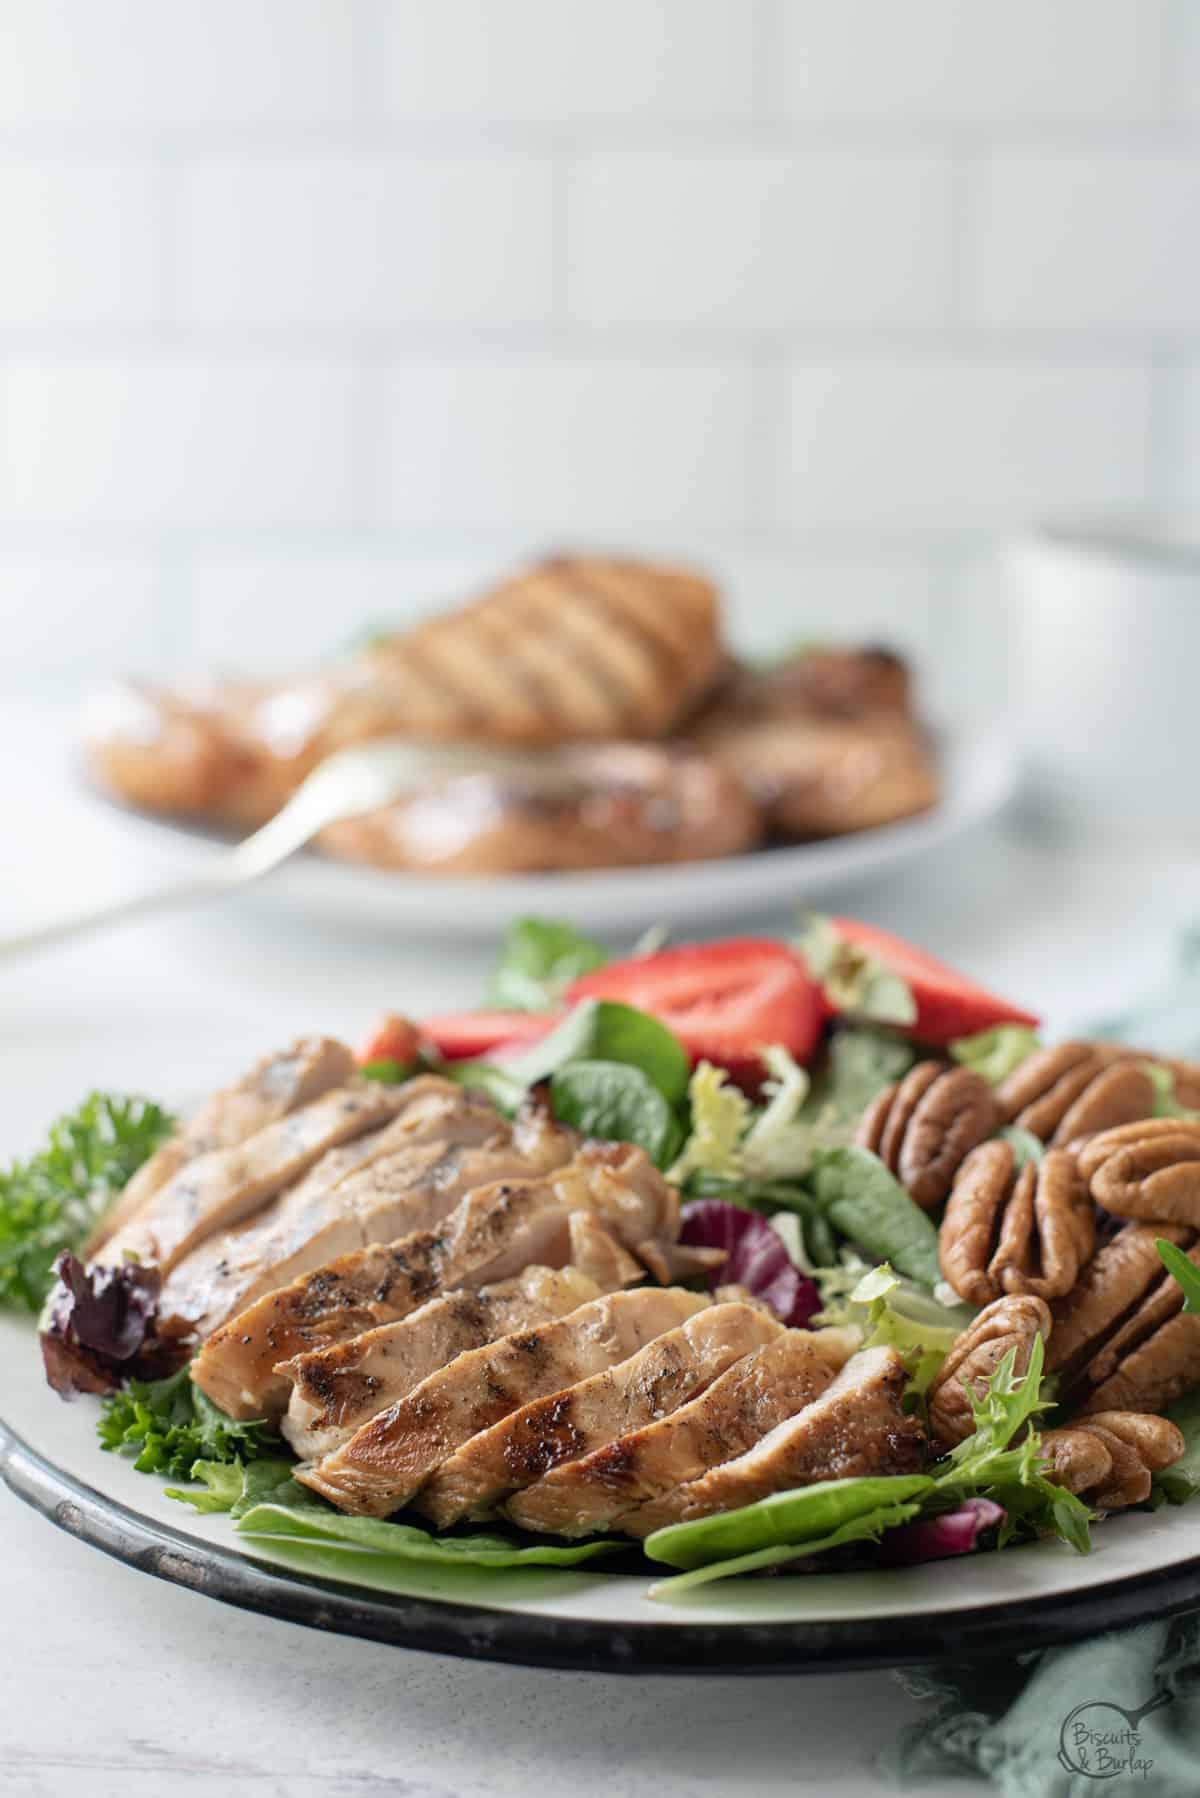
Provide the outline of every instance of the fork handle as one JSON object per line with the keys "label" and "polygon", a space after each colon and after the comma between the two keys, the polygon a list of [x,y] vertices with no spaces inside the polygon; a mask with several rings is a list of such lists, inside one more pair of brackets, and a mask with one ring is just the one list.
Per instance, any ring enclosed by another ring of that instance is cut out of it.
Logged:
{"label": "fork handle", "polygon": [[180,880],[129,898],[96,906],[19,933],[0,939],[0,963],[146,916],[184,906],[228,890],[245,879],[223,863],[207,873],[187,880]]}

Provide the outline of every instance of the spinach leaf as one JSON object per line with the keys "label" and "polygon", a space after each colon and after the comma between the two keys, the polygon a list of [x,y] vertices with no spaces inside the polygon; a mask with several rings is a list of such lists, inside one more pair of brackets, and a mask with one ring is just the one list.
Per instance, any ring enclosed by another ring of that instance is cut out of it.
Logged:
{"label": "spinach leaf", "polygon": [[932,1290],[940,1278],[936,1227],[874,1154],[856,1145],[817,1151],[808,1183],[827,1218],[842,1235],[858,1245],[874,1261],[886,1261],[898,1271]]}
{"label": "spinach leaf", "polygon": [[330,1554],[327,1571],[337,1576],[339,1557],[347,1554],[464,1566],[502,1568],[532,1565],[571,1566],[629,1548],[629,1543],[600,1538],[566,1545],[549,1542],[521,1540],[481,1529],[467,1534],[438,1536],[412,1524],[346,1515],[330,1510],[268,1502],[255,1505],[237,1521],[239,1533],[256,1538],[286,1540],[310,1544]]}
{"label": "spinach leaf", "polygon": [[826,1481],[789,1491],[780,1492],[736,1510],[668,1526],[652,1533],[643,1545],[648,1557],[685,1570],[769,1549],[785,1547],[796,1553],[806,1552],[803,1545],[820,1541],[852,1520],[889,1507],[922,1499],[935,1488],[933,1478],[924,1474],[868,1476]]}
{"label": "spinach leaf", "polygon": [[273,1455],[281,1445],[263,1421],[241,1422],[226,1415],[192,1383],[186,1366],[172,1376],[154,1382],[131,1381],[103,1401],[96,1429],[103,1449],[132,1457],[137,1471],[188,1479],[196,1462],[225,1463],[253,1460]]}
{"label": "spinach leaf", "polygon": [[688,1087],[689,1061],[686,1051],[672,1032],[655,1018],[628,1005],[608,1000],[587,1000],[575,1007],[554,1030],[504,1065],[504,1072],[527,1087],[547,1078],[572,1061],[593,1060],[623,1063],[640,1069],[672,1106],[683,1099]]}
{"label": "spinach leaf", "polygon": [[531,917],[518,918],[507,931],[496,968],[486,994],[486,1003],[502,1009],[539,1010],[553,1009],[572,980],[605,964],[609,958],[603,946],[580,934],[568,923]]}
{"label": "spinach leaf", "polygon": [[644,1150],[658,1167],[667,1168],[678,1153],[683,1131],[671,1106],[646,1074],[636,1066],[608,1060],[571,1061],[554,1074],[551,1081],[551,1103],[555,1117],[591,1137],[632,1143]]}
{"label": "spinach leaf", "polygon": [[1000,1024],[967,1037],[956,1039],[948,1045],[949,1054],[956,1062],[977,1073],[991,1085],[998,1085],[1041,1045],[1036,1032],[1027,1026],[1016,1024]]}
{"label": "spinach leaf", "polygon": [[886,1530],[914,1520],[922,1507],[916,1500],[881,1506],[850,1518],[823,1536],[800,1543],[772,1546],[697,1567],[654,1583],[648,1590],[649,1598],[668,1601],[697,1586],[810,1557],[855,1541],[877,1541]]}
{"label": "spinach leaf", "polygon": [[809,1103],[815,1110],[830,1105],[837,1115],[857,1119],[882,1089],[902,1077],[916,1060],[916,1050],[909,1039],[887,1029],[865,1025],[845,1025],[831,1035],[824,1067],[815,1076]]}

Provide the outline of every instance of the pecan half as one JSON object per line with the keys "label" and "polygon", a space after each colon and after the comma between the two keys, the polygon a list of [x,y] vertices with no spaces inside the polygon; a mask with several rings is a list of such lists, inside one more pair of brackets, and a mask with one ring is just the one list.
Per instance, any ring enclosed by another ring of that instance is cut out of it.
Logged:
{"label": "pecan half", "polygon": [[1155,1095],[1152,1080],[1132,1052],[1115,1050],[1115,1046],[1074,1040],[1037,1051],[1020,1064],[997,1089],[997,1100],[1005,1120],[1048,1142],[1063,1144],[1115,1125],[1151,1115]]}
{"label": "pecan half", "polygon": [[929,1211],[945,1200],[959,1167],[973,1148],[992,1133],[998,1121],[993,1095],[985,1080],[970,1070],[930,1060],[917,1063],[902,1080],[882,1090],[861,1118],[855,1141],[880,1157],[918,1205]]}
{"label": "pecan half", "polygon": [[1047,1149],[1039,1168],[1031,1161],[1018,1171],[1012,1147],[1005,1141],[984,1141],[970,1153],[957,1174],[939,1230],[939,1255],[942,1274],[960,1298],[982,1307],[1006,1293],[1030,1294],[1047,1300],[1068,1294],[1095,1247],[1095,1217],[1093,1203],[1072,1156],[1062,1149]]}
{"label": "pecan half", "polygon": [[1016,1350],[1014,1368],[1019,1375],[1027,1370],[1035,1337],[1049,1337],[1052,1314],[1044,1301],[1035,1296],[1017,1295],[1003,1297],[985,1308],[957,1338],[927,1394],[928,1421],[935,1440],[945,1451],[972,1434],[975,1426],[970,1394],[983,1398],[989,1379],[1011,1348]]}
{"label": "pecan half", "polygon": [[1181,1246],[1200,1266],[1200,1245],[1193,1231],[1175,1224],[1151,1225],[1126,1224],[1086,1263],[1072,1292],[1052,1305],[1054,1323],[1047,1354],[1047,1370],[1060,1376],[1062,1393],[1074,1409],[1084,1414],[1102,1410],[1160,1411],[1200,1381],[1200,1317],[1182,1313],[1183,1293],[1161,1264],[1154,1240],[1160,1236]]}
{"label": "pecan half", "polygon": [[1103,1411],[1043,1434],[1041,1445],[1052,1464],[1046,1476],[1101,1510],[1111,1510],[1144,1502],[1150,1495],[1153,1474],[1175,1463],[1185,1450],[1183,1434],[1167,1418],[1129,1411]]}
{"label": "pecan half", "polygon": [[1178,1222],[1200,1229],[1200,1125],[1177,1119],[1148,1117],[1102,1132],[1080,1147],[1078,1163],[1096,1201],[1114,1215],[1124,1218]]}

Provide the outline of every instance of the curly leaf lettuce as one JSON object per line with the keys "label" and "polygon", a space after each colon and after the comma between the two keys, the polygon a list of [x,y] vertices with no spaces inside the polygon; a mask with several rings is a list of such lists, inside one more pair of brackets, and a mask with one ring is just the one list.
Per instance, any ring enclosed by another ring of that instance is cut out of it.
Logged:
{"label": "curly leaf lettuce", "polygon": [[133,1380],[104,1400],[96,1429],[103,1449],[131,1457],[137,1471],[190,1479],[195,1464],[246,1462],[275,1455],[282,1445],[263,1420],[243,1422],[227,1416],[192,1383],[186,1366],[172,1376],[151,1382]]}
{"label": "curly leaf lettuce", "polygon": [[60,1254],[79,1250],[118,1193],[172,1132],[175,1119],[152,1100],[92,1092],[75,1111],[61,1117],[50,1127],[46,1147],[29,1159],[0,1171],[0,1304],[18,1305],[37,1313],[53,1284],[52,1266]]}

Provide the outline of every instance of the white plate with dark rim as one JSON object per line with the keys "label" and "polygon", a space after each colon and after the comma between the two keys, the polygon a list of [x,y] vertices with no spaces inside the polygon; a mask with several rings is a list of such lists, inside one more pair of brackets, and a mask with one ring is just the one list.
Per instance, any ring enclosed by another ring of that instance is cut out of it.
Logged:
{"label": "white plate with dark rim", "polygon": [[371,1563],[361,1577],[348,1554],[344,1579],[315,1578],[290,1563],[286,1545],[241,1539],[225,1516],[199,1516],[163,1495],[164,1482],[101,1450],[95,1437],[96,1400],[65,1404],[45,1386],[31,1320],[0,1317],[0,1362],[6,1370],[0,1408],[0,1479],[68,1533],[144,1571],[226,1602],[313,1627],[433,1652],[531,1665],[616,1672],[763,1673],[821,1671],[1020,1652],[1200,1604],[1200,1507],[1119,1516],[1097,1526],[1090,1557],[1054,1542],[907,1569],[741,1578],[701,1588],[671,1606],[648,1599],[649,1574],[536,1568],[511,1573]]}
{"label": "white plate with dark rim", "polygon": [[[500,920],[524,914],[569,916],[580,929],[627,934],[660,923],[714,922],[779,908],[851,882],[887,872],[944,845],[993,815],[1012,796],[1017,776],[1017,750],[1011,730],[998,726],[983,730],[951,730],[941,734],[939,759],[944,784],[941,803],[921,817],[840,838],[768,849],[714,861],[609,870],[468,878],[386,872],[309,853],[300,854],[269,878],[261,891],[289,908],[353,927],[409,933],[414,925],[444,937],[494,937]],[[160,844],[174,837],[194,873],[199,855],[217,853],[212,833],[202,828],[141,815],[114,805],[109,808],[129,833],[152,834]]]}

